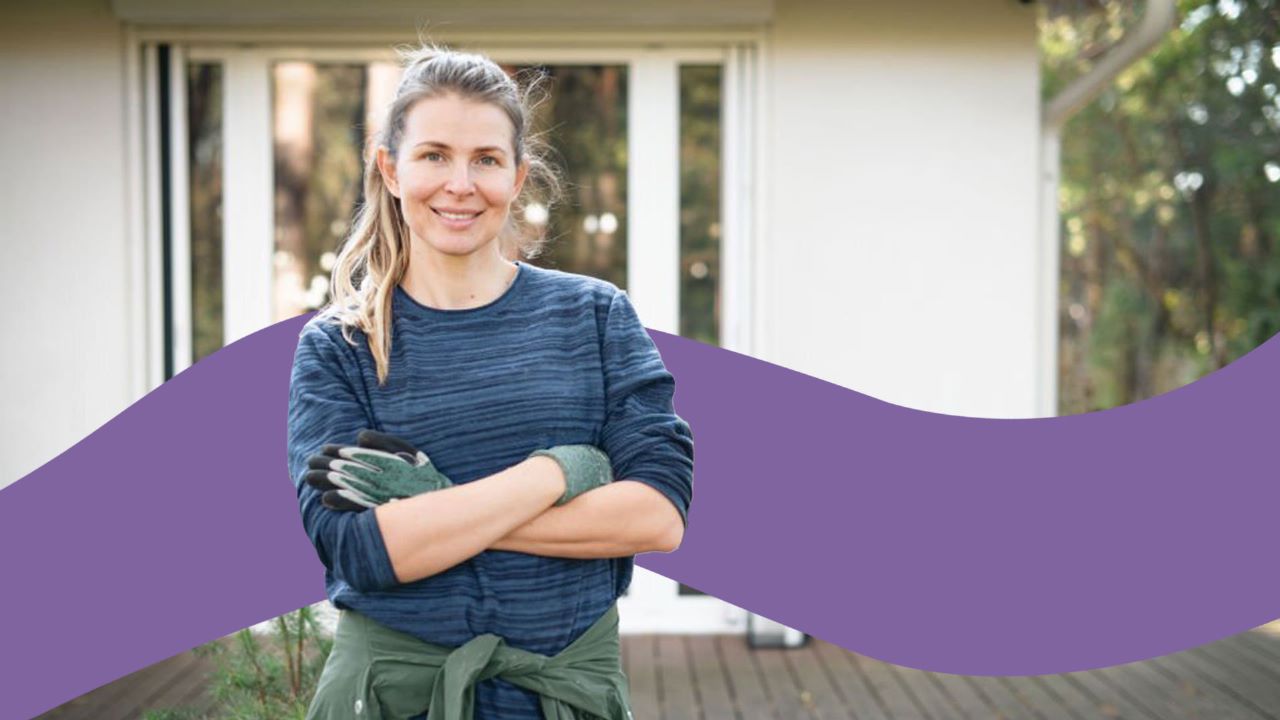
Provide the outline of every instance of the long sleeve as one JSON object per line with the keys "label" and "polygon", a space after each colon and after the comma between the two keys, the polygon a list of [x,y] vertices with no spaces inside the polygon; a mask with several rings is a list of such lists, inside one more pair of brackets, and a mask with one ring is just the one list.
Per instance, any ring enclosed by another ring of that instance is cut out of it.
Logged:
{"label": "long sleeve", "polygon": [[304,529],[329,573],[358,592],[370,592],[393,587],[397,583],[374,512],[337,512],[322,506],[320,492],[303,482],[302,477],[307,469],[307,459],[328,443],[353,444],[360,429],[375,427],[374,421],[354,390],[359,377],[353,356],[337,345],[343,339],[330,337],[314,320],[304,328],[298,344],[291,379],[288,426],[288,453],[290,474],[297,492]]}
{"label": "long sleeve", "polygon": [[602,353],[605,381],[606,417],[601,438],[601,447],[611,458],[616,478],[642,482],[656,489],[671,501],[687,525],[688,508],[692,499],[693,461],[693,444],[690,426],[674,412],[672,401],[675,383],[625,293],[619,291],[613,297],[604,323]]}

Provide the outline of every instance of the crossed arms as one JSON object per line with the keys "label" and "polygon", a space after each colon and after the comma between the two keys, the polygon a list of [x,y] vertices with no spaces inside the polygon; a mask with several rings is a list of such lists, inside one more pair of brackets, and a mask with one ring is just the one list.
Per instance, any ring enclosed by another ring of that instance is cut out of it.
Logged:
{"label": "crossed arms", "polygon": [[373,510],[397,581],[405,583],[435,575],[487,549],[514,551],[530,554],[581,559],[622,557],[650,551],[669,552],[679,546],[685,527],[677,509],[660,492],[640,482],[621,480],[589,491],[560,506],[553,505],[564,491],[565,481],[559,466],[550,458],[534,457],[493,475],[468,483],[381,505]]}

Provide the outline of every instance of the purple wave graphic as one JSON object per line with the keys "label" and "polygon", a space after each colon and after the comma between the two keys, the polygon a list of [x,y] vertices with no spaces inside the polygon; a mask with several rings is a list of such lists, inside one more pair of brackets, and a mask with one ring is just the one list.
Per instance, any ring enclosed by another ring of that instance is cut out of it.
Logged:
{"label": "purple wave graphic", "polygon": [[[678,383],[677,407],[694,428],[697,451],[695,497],[684,545],[675,554],[642,556],[643,566],[858,652],[901,665],[960,674],[1042,674],[1106,666],[1173,652],[1225,637],[1280,616],[1280,576],[1271,569],[1280,534],[1273,516],[1280,500],[1273,444],[1280,418],[1280,336],[1212,376],[1153,400],[1089,415],[1033,420],[994,420],[945,416],[901,408],[769,363],[660,333],[653,333]],[[220,351],[162,386],[50,463],[0,492],[0,565],[5,571],[0,631],[1,718],[28,717],[177,652],[323,598],[323,571],[303,533],[285,460],[287,391],[293,352],[304,317],[277,324]]]}

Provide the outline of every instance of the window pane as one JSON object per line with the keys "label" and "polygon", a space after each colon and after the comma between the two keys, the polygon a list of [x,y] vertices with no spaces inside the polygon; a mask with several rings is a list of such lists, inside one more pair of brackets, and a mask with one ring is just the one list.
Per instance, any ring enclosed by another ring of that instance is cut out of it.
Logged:
{"label": "window pane", "polygon": [[192,349],[193,362],[214,352],[223,346],[222,201],[222,65],[208,63],[189,63],[187,67],[188,168],[189,172]]}
{"label": "window pane", "polygon": [[318,308],[327,300],[329,272],[336,249],[344,238],[360,195],[366,107],[370,105],[368,93],[378,85],[369,78],[378,71],[365,64],[320,64],[282,61],[273,67],[275,207],[275,234],[273,314],[276,321]]}
{"label": "window pane", "polygon": [[721,263],[720,257],[721,65],[682,66],[680,70],[680,234],[681,272],[680,335],[715,345],[719,343],[721,311],[720,283]]}
{"label": "window pane", "polygon": [[548,229],[549,242],[542,255],[534,260],[537,265],[603,278],[625,289],[627,266],[627,78],[625,66],[542,66],[549,77],[549,98],[536,109],[533,130],[541,132],[564,166],[565,194],[562,204],[551,213]]}

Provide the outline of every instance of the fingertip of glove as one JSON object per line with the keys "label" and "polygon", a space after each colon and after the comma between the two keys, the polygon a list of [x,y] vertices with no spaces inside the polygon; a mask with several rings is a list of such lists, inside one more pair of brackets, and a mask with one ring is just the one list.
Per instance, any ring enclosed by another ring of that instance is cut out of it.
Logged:
{"label": "fingertip of glove", "polygon": [[340,490],[330,490],[322,495],[321,501],[324,506],[332,510],[346,512],[358,512],[368,508],[343,496]]}

